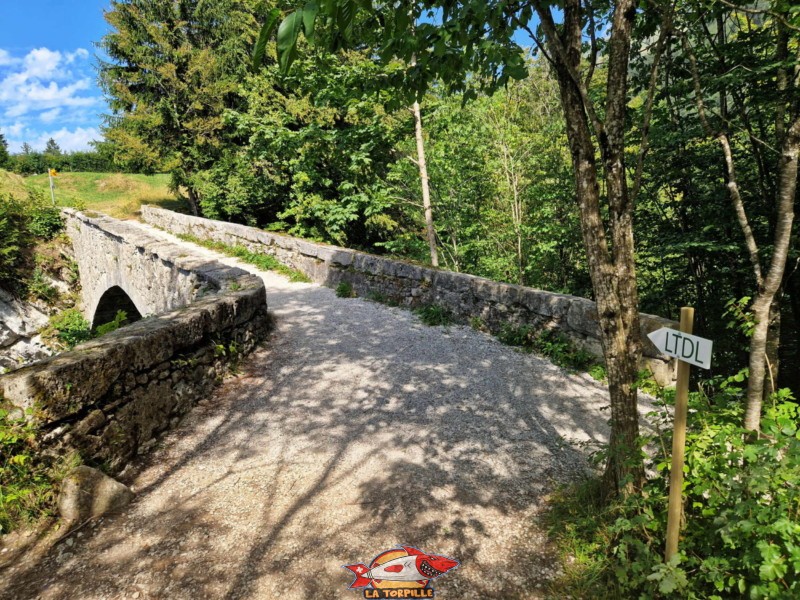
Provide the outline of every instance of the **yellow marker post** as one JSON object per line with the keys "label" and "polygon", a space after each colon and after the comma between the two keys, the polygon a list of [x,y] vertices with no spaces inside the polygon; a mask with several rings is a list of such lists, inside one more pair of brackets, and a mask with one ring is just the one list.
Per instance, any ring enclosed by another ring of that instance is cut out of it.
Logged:
{"label": "yellow marker post", "polygon": [[49,175],[49,182],[52,202],[53,206],[56,206],[56,203],[54,189],[54,179],[58,174],[55,169],[50,168],[48,173]]}

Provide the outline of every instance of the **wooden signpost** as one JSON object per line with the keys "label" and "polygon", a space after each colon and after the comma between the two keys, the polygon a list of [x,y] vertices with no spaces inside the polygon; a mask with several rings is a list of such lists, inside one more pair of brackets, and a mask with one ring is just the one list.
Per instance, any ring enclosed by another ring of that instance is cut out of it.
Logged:
{"label": "wooden signpost", "polygon": [[662,328],[647,336],[661,352],[678,359],[674,417],[674,425],[670,479],[665,558],[668,562],[677,551],[681,517],[684,456],[686,433],[689,375],[692,364],[706,369],[710,368],[712,345],[712,341],[692,335],[695,309],[684,306],[681,310],[679,333],[672,329]]}

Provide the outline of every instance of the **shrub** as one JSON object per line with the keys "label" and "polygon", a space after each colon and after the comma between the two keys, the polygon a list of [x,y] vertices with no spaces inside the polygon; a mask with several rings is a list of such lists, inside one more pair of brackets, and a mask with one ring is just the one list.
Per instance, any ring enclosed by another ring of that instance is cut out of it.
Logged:
{"label": "shrub", "polygon": [[9,195],[0,194],[0,282],[20,279],[18,272],[27,252],[36,240],[47,241],[57,234],[64,227],[58,208],[47,206],[41,194],[32,191],[25,202],[18,200]]}
{"label": "shrub", "polygon": [[762,421],[763,436],[757,439],[741,427],[743,418],[742,393],[728,381],[710,398],[698,393],[691,394],[687,440],[684,497],[686,526],[682,529],[679,552],[668,565],[663,560],[667,505],[670,434],[662,435],[653,446],[657,449],[653,461],[657,474],[647,481],[641,493],[604,506],[593,500],[596,482],[585,482],[564,491],[556,497],[547,521],[564,554],[570,554],[578,566],[569,568],[565,579],[557,583],[560,594],[595,597],[731,598],[800,598],[800,438],[798,431],[799,411],[788,389],[775,393]]}
{"label": "shrub", "polygon": [[27,220],[23,205],[10,195],[0,195],[0,282],[15,279],[16,271],[23,257],[23,250],[29,242],[29,237],[27,231]]}
{"label": "shrub", "polygon": [[437,304],[433,304],[429,305],[423,306],[414,311],[423,323],[429,326],[447,326],[453,324],[453,317],[449,310]]}
{"label": "shrub", "polygon": [[96,336],[101,336],[114,331],[125,325],[127,322],[127,312],[120,310],[118,310],[113,320],[107,323],[98,326],[95,330]]}
{"label": "shrub", "polygon": [[531,349],[533,345],[535,331],[533,327],[526,325],[516,326],[510,323],[504,323],[501,327],[500,331],[497,336],[499,340],[503,343],[511,346],[524,347]]}
{"label": "shrub", "polygon": [[49,204],[40,190],[29,192],[28,201],[28,209],[29,219],[28,228],[31,234],[35,237],[42,240],[50,240],[63,230],[64,224],[58,208]]}
{"label": "shrub", "polygon": [[28,290],[31,295],[48,303],[52,303],[58,298],[59,294],[58,290],[48,282],[45,277],[44,273],[40,267],[36,267],[34,270],[28,283]]}
{"label": "shrub", "polygon": [[488,332],[489,330],[485,322],[481,317],[474,316],[469,319],[469,323],[472,329],[483,332]]}
{"label": "shrub", "polygon": [[337,286],[335,292],[337,296],[341,298],[351,298],[355,297],[355,293],[351,284],[347,282],[340,282]]}
{"label": "shrub", "polygon": [[63,348],[70,349],[82,342],[91,339],[92,335],[90,323],[85,319],[79,310],[71,308],[52,316],[47,327],[42,332],[42,337],[50,343]]}
{"label": "shrub", "polygon": [[607,379],[607,374],[606,370],[604,366],[599,364],[595,364],[588,369],[588,374],[594,379],[601,382],[605,382]]}

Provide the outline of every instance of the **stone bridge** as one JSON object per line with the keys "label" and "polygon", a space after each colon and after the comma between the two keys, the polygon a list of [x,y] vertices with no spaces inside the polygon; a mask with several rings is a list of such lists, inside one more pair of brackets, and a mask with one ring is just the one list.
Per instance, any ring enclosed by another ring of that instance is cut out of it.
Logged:
{"label": "stone bridge", "polygon": [[0,395],[4,403],[35,416],[44,434],[43,441],[59,452],[77,451],[90,464],[102,464],[112,473],[124,468],[129,459],[148,446],[157,434],[171,426],[220,381],[230,365],[252,350],[265,337],[269,326],[265,288],[260,278],[211,259],[188,255],[183,247],[152,235],[139,223],[119,221],[102,215],[92,216],[68,209],[63,212],[80,275],[84,313],[94,326],[111,321],[118,310],[124,310],[132,324],[44,360],[0,377]]}
{"label": "stone bridge", "polygon": [[[0,377],[0,396],[21,410],[31,409],[41,423],[49,443],[76,450],[89,462],[105,465],[110,472],[117,471],[218,383],[230,365],[255,348],[270,328],[263,279],[217,261],[142,224],[65,209],[64,216],[79,270],[85,316],[95,327],[110,321],[122,309],[132,324],[66,352]],[[497,333],[508,323],[558,330],[589,352],[601,353],[595,305],[589,300],[506,284],[266,232],[253,228],[182,215],[151,207],[143,207],[143,221],[171,233],[191,235],[271,255],[329,288],[347,282],[360,297],[373,297],[410,308],[435,304],[446,308],[456,321],[478,323],[481,329]],[[644,360],[661,382],[668,383],[674,369],[647,341]],[[643,334],[674,322],[642,314]]]}
{"label": "stone bridge", "polygon": [[[159,315],[190,304],[195,297],[215,287],[200,265],[179,261],[171,245],[150,235],[135,223],[121,221],[101,216],[92,218],[71,209],[65,209],[66,228],[72,243],[80,275],[83,312],[94,327],[113,320],[118,309],[127,312],[129,322],[137,321],[144,316]],[[210,265],[214,270],[219,265]]]}

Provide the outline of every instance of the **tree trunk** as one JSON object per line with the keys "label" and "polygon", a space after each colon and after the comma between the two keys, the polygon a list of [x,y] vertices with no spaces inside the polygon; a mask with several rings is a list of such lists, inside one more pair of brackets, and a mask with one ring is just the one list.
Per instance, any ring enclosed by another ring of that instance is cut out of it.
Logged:
{"label": "tree trunk", "polygon": [[193,188],[189,187],[187,190],[187,198],[191,211],[194,216],[199,216],[199,206],[197,194]]}
{"label": "tree trunk", "polygon": [[800,150],[800,118],[797,118],[787,132],[783,145],[778,169],[779,179],[777,205],[777,216],[773,252],[768,274],[764,280],[764,284],[754,302],[752,310],[756,323],[750,344],[749,373],[745,416],[744,427],[754,431],[759,431],[766,373],[766,357],[768,334],[770,322],[770,308],[781,285],[787,259],[794,214],[794,204],[798,172],[798,154]]}
{"label": "tree trunk", "polygon": [[573,166],[581,226],[596,303],[608,378],[611,407],[611,428],[608,460],[604,475],[605,490],[609,495],[630,493],[641,486],[644,476],[639,435],[636,380],[641,349],[633,246],[632,205],[628,196],[624,167],[624,122],[627,93],[627,71],[631,27],[635,16],[634,5],[630,0],[621,0],[616,6],[610,39],[609,70],[605,130],[598,130],[593,114],[592,119],[605,166],[609,216],[608,228],[612,245],[610,250],[600,206],[601,199],[595,145],[593,141],[585,91],[580,89],[580,79],[574,76],[580,67],[582,33],[580,0],[571,0],[565,3],[563,37],[557,34],[550,13],[539,8],[558,81]]}
{"label": "tree trunk", "polygon": [[412,106],[415,122],[415,131],[417,150],[417,161],[419,169],[422,192],[423,206],[426,225],[426,232],[430,250],[431,260],[432,266],[437,267],[439,263],[436,241],[436,235],[433,222],[429,183],[425,155],[423,132],[420,107],[419,103],[415,101]]}
{"label": "tree trunk", "polygon": [[768,332],[765,352],[767,371],[765,379],[764,392],[764,399],[766,399],[777,390],[777,384],[781,367],[780,360],[780,347],[782,342],[781,335],[781,308],[783,296],[782,290],[779,290],[774,297],[770,307]]}

